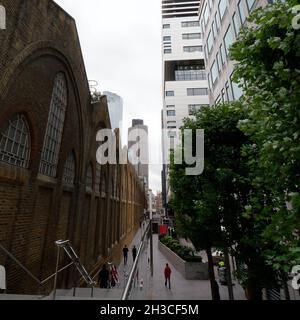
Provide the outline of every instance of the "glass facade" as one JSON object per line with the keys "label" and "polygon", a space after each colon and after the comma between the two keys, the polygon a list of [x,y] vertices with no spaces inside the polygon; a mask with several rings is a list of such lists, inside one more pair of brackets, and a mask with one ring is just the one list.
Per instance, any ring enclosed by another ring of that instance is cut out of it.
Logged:
{"label": "glass facade", "polygon": [[219,15],[220,15],[220,19],[222,20],[226,12],[227,6],[227,0],[220,0],[218,7]]}
{"label": "glass facade", "polygon": [[187,81],[202,80],[206,80],[206,75],[205,70],[198,70],[195,68],[196,69],[188,70],[176,70],[175,73],[175,80],[178,81]]}

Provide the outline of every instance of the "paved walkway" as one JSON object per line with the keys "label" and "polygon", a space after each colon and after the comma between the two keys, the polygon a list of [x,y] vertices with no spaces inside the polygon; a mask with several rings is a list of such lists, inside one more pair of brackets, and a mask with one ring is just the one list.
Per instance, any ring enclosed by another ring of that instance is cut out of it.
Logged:
{"label": "paved walkway", "polygon": [[[211,292],[209,280],[205,281],[201,280],[186,280],[165,257],[158,249],[158,235],[154,234],[153,239],[154,274],[152,279],[150,272],[150,267],[148,263],[148,260],[150,256],[150,244],[146,245],[145,250],[142,252],[139,264],[139,280],[136,284],[136,288],[133,290],[132,299],[137,300],[211,300]],[[125,288],[126,279],[126,273],[129,275],[133,262],[131,251],[134,244],[138,249],[141,239],[142,230],[139,230],[131,243],[128,247],[129,249],[128,263],[125,267],[123,260],[118,267],[120,282],[120,288]],[[172,290],[165,288],[164,269],[166,263],[169,263],[172,270],[171,280]],[[244,291],[240,285],[235,281],[234,292],[234,298],[237,300],[246,300]],[[221,300],[228,300],[228,290],[227,286],[219,285]],[[140,285],[141,279],[144,284]]]}

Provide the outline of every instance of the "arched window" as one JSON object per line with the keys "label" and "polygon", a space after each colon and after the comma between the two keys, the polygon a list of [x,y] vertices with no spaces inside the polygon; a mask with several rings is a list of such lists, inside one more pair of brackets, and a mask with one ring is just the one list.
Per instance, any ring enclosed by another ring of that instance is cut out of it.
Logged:
{"label": "arched window", "polygon": [[92,165],[89,165],[88,170],[87,168],[86,183],[86,188],[90,190],[93,190],[93,174]]}
{"label": "arched window", "polygon": [[61,72],[55,78],[48,120],[44,142],[40,166],[39,172],[44,175],[56,177],[58,160],[62,137],[65,118],[66,109],[67,105],[67,90],[65,77]]}
{"label": "arched window", "polygon": [[71,153],[66,161],[64,168],[63,179],[63,184],[68,185],[74,185],[76,173],[75,157],[73,153]]}
{"label": "arched window", "polygon": [[100,192],[101,176],[101,166],[98,162],[96,168],[96,187],[95,185],[96,192]]}
{"label": "arched window", "polygon": [[30,134],[28,126],[26,120],[24,116],[19,114],[15,114],[8,122],[5,128],[0,135],[0,160],[9,164],[25,168],[27,168],[29,163],[30,153]]}

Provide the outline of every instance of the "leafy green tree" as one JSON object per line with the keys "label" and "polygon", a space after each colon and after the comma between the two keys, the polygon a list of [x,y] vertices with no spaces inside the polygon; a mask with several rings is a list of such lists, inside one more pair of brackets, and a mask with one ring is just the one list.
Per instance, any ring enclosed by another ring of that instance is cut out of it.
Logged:
{"label": "leafy green tree", "polygon": [[236,63],[234,80],[243,84],[244,93],[241,102],[247,116],[238,126],[251,140],[253,148],[244,148],[244,153],[250,158],[248,164],[249,170],[252,174],[253,191],[245,215],[249,219],[255,221],[255,236],[247,242],[255,240],[263,251],[263,255],[273,269],[283,272],[291,271],[292,266],[300,263],[300,114],[300,32],[292,27],[293,12],[292,7],[298,1],[289,1],[285,3],[278,3],[263,9],[259,9],[254,12],[249,20],[252,24],[242,30],[238,40],[231,49],[231,56]]}
{"label": "leafy green tree", "polygon": [[248,139],[237,126],[240,120],[245,118],[245,113],[238,102],[234,103],[218,105],[214,107],[204,107],[195,115],[195,119],[186,119],[182,131],[184,136],[184,129],[205,129],[205,169],[202,175],[196,176],[187,176],[185,172],[186,164],[176,165],[172,163],[170,170],[170,181],[173,194],[172,204],[176,212],[176,222],[180,232],[189,237],[197,249],[206,249],[210,266],[210,279],[213,288],[214,277],[211,254],[211,247],[219,247],[225,250],[230,247],[232,253],[243,263],[247,265],[247,280],[244,285],[255,293],[256,298],[261,298],[261,279],[266,269],[263,259],[261,259],[260,248],[257,247],[253,233],[253,219],[242,215],[250,199],[251,187],[251,182],[248,170],[248,160],[242,152],[243,148],[251,148]]}

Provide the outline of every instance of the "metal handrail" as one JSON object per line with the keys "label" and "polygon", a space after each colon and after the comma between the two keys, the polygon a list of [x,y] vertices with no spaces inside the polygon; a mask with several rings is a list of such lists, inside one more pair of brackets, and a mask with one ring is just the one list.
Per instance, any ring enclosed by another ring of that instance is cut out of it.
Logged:
{"label": "metal handrail", "polygon": [[[42,281],[40,280],[35,276],[12,254],[3,246],[0,243],[0,249],[10,258],[25,271],[38,285],[43,286],[45,285],[45,283],[52,279],[56,274],[56,272]],[[57,273],[59,273],[63,271],[72,265],[73,265],[73,262],[69,264],[57,271]]]}
{"label": "metal handrail", "polygon": [[[83,278],[87,285],[88,284],[91,288],[91,297],[93,297],[95,283],[91,277],[87,272],[85,268],[81,263],[79,258],[71,245],[69,240],[59,240],[54,243],[57,245],[58,249],[57,257],[56,268],[57,271],[58,270],[59,261],[60,257],[60,249],[63,248],[65,253],[67,254],[69,258],[73,261],[72,264],[74,264],[77,270],[81,275],[80,281]],[[56,296],[57,276],[59,272],[58,271],[57,272],[56,270],[53,290],[53,300],[55,300]],[[76,292],[76,288],[74,286],[73,296],[75,296]]]}
{"label": "metal handrail", "polygon": [[142,238],[141,243],[138,250],[137,256],[135,260],[129,276],[127,283],[122,296],[121,300],[126,300],[127,298],[132,285],[132,281],[135,275],[135,274],[139,260],[144,244],[144,241],[146,236],[150,230],[152,222],[150,221]]}

